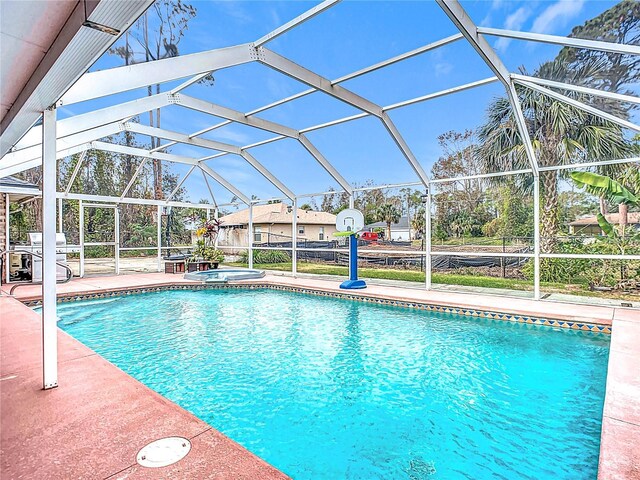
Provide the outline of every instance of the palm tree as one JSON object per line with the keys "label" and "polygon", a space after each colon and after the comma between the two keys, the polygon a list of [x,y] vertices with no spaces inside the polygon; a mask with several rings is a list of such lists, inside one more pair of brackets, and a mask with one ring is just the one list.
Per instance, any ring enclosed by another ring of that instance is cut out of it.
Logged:
{"label": "palm tree", "polygon": [[411,220],[410,224],[412,229],[418,234],[420,234],[424,244],[424,240],[426,231],[426,227],[425,208],[421,206],[415,213],[415,214]]}
{"label": "palm tree", "polygon": [[[519,86],[517,92],[538,162],[540,167],[608,159],[624,158],[633,152],[633,145],[626,140],[620,126],[533,90]],[[478,150],[479,159],[487,171],[504,171],[530,168],[523,143],[518,131],[510,102],[505,98],[498,98],[491,103],[487,112],[487,122],[479,129],[478,136],[480,143]],[[544,171],[540,173],[541,191],[540,231],[541,239],[541,251],[552,253],[556,244],[559,225],[558,185],[559,176],[558,171]],[[578,68],[568,69],[565,63],[556,60],[542,64],[534,75],[579,86],[584,78],[591,78],[602,66],[596,61]],[[582,93],[563,91],[564,95],[589,104],[590,98]],[[530,191],[533,184],[529,181],[518,184],[520,192]],[[615,174],[614,166],[598,169],[601,174]]]}
{"label": "palm tree", "polygon": [[387,223],[387,239],[390,240],[391,238],[391,224],[399,222],[401,214],[398,208],[394,205],[390,203],[385,203],[378,208],[377,213],[378,220]]}

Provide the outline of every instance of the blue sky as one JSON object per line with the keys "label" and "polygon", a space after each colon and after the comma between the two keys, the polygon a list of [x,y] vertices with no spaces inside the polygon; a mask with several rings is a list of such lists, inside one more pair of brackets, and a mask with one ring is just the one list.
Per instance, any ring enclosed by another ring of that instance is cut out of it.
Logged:
{"label": "blue sky", "polygon": [[[330,79],[338,77],[458,32],[434,1],[392,2],[344,1],[268,44],[269,48]],[[341,85],[381,105],[387,105],[491,76],[491,72],[467,43],[463,40]],[[309,133],[309,138],[350,182],[361,183],[370,179],[377,183],[392,183],[416,181],[415,175],[379,121],[368,118]],[[194,1],[198,13],[178,47],[182,55],[253,41],[313,6],[316,2]],[[390,115],[427,173],[441,154],[436,137],[449,130],[473,129],[482,123],[485,110],[492,98],[504,94],[500,83],[495,83],[457,94],[392,111]],[[574,0],[548,1],[462,1],[463,6],[476,23],[483,26],[565,35],[573,28],[609,8],[617,2]],[[183,92],[241,111],[248,111],[303,90],[307,87],[262,65],[250,64],[216,72],[214,86],[193,85]],[[337,185],[295,141],[287,140],[252,149],[251,153],[297,194],[324,191]],[[264,118],[299,129],[357,113],[355,109],[321,93],[315,93],[304,98],[259,114]],[[239,157],[225,156],[207,163],[246,194],[266,198],[282,195]],[[559,47],[491,37],[490,42],[511,71],[523,66],[531,72],[541,63],[556,56]],[[163,110],[161,127],[185,133],[191,133],[221,120],[173,106]],[[202,137],[240,145],[246,145],[275,135],[240,125],[233,125],[210,132]],[[77,113],[144,96],[146,91],[139,90],[64,108],[63,114]],[[200,173],[186,181],[189,199],[196,200],[209,195]],[[198,158],[213,153],[200,148],[176,145],[169,152]],[[103,55],[91,69],[96,70],[122,65],[122,60],[112,55]],[[231,195],[212,181],[218,203],[226,202]],[[188,168],[174,164],[171,169],[182,175]],[[166,91],[181,82],[175,82],[161,87]]]}

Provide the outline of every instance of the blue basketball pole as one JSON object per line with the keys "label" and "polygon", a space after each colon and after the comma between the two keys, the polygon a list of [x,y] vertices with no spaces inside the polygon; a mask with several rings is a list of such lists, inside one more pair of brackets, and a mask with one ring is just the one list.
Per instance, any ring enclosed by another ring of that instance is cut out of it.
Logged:
{"label": "blue basketball pole", "polygon": [[362,280],[358,280],[357,267],[357,263],[358,255],[357,250],[358,244],[356,234],[349,235],[349,280],[343,282],[339,287],[343,289],[361,289],[366,288],[366,283]]}

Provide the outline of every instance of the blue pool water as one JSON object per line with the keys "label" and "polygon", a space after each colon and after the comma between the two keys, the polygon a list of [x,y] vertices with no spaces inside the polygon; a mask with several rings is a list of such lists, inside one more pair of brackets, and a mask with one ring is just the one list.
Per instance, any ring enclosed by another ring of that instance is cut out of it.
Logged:
{"label": "blue pool water", "polygon": [[162,292],[59,305],[60,327],[132,376],[188,410],[296,479],[475,479],[596,479],[600,430],[609,342],[605,335],[470,318],[270,290],[207,290]]}

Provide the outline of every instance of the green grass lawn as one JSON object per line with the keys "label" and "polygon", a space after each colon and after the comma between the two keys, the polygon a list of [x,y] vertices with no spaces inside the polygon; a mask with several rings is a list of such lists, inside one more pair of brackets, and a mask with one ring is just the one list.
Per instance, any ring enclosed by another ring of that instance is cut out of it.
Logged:
{"label": "green grass lawn", "polygon": [[[455,274],[446,274],[434,272],[432,276],[432,283],[443,284],[521,290],[533,290],[533,283],[529,281],[504,278]],[[367,268],[358,268],[359,277],[366,278],[396,280],[425,283],[425,275],[422,271]],[[344,266],[314,263],[298,262],[298,272],[321,275],[335,275],[348,276],[348,267]],[[288,263],[265,264],[254,264],[254,268],[266,270],[291,271],[292,265]],[[558,283],[544,283],[540,285],[554,290],[566,291],[566,285]],[[583,294],[590,293],[581,286],[574,286],[579,288],[571,293],[578,293],[581,289]],[[238,262],[226,264],[236,266],[248,266],[243,263]]]}

